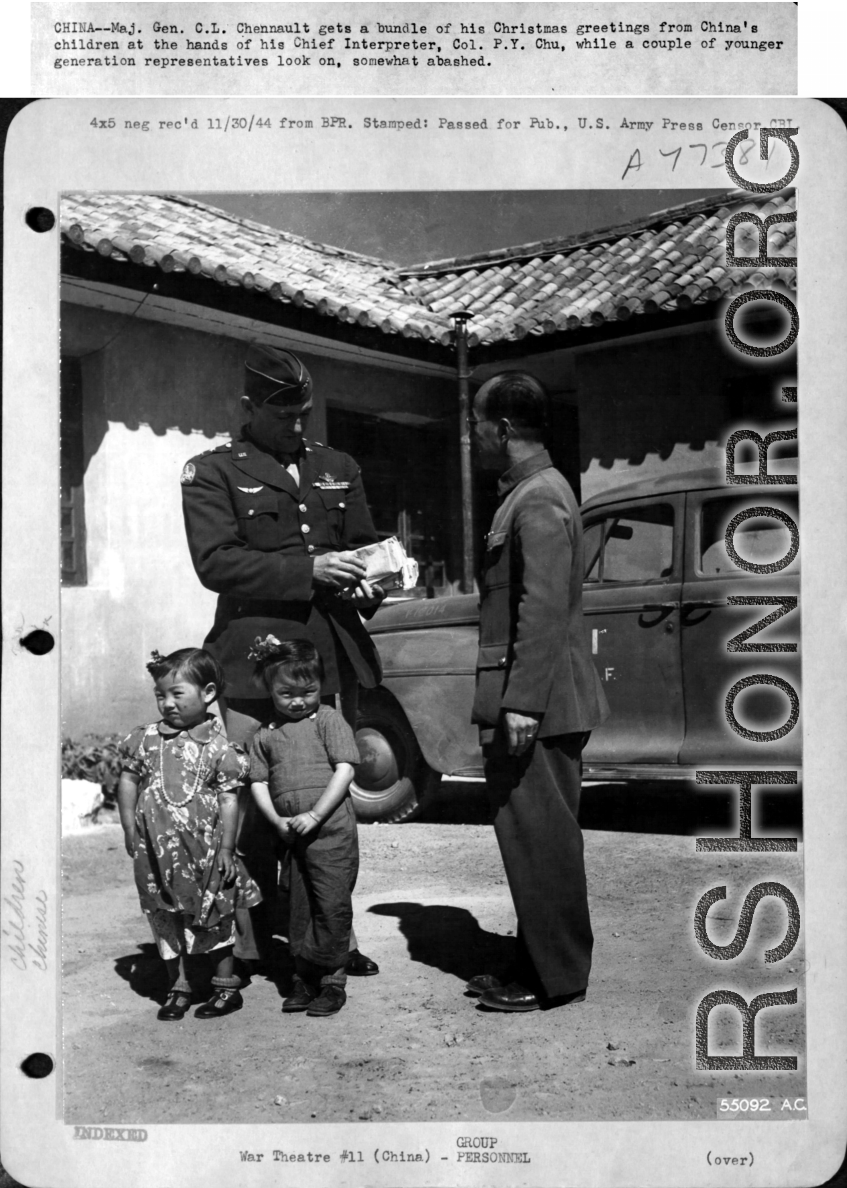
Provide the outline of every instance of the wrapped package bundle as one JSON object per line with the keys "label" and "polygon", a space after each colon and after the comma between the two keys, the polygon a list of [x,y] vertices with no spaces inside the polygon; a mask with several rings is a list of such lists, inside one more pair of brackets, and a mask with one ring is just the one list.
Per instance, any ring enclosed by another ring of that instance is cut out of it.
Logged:
{"label": "wrapped package bundle", "polygon": [[401,589],[406,590],[414,588],[418,582],[418,565],[414,559],[408,557],[403,546],[395,536],[385,540],[353,550],[354,555],[364,561],[367,567],[365,580],[373,584],[378,584],[385,590]]}

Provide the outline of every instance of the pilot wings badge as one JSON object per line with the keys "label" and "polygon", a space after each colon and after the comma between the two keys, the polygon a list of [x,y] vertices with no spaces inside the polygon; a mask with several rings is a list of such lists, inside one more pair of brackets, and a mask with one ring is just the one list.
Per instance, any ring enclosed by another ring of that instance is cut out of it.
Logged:
{"label": "pilot wings badge", "polygon": [[337,479],[327,471],[312,483],[315,488],[326,490],[347,490],[350,486],[350,482]]}

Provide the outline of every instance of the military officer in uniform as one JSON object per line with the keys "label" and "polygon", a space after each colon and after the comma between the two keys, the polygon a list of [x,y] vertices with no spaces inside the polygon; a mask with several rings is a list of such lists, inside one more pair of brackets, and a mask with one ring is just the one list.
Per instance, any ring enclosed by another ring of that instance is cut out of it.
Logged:
{"label": "military officer in uniform", "polygon": [[[350,456],[303,437],[312,401],[312,379],[300,360],[290,352],[254,342],[247,350],[242,408],[246,418],[239,438],[189,460],[181,475],[185,523],[191,557],[201,584],[219,594],[214,624],[203,645],[223,667],[228,689],[222,709],[229,739],[248,748],[259,725],[271,719],[274,706],[254,676],[248,653],[257,637],[309,638],[320,651],[326,671],[324,694],[340,696],[342,714],[355,729],[358,686],[374,687],[382,676],[378,655],[359,615],[372,615],[384,593],[364,580],[365,565],[349,550],[377,541],[358,466]],[[277,862],[272,841],[247,792],[238,847],[268,903],[276,896]],[[270,938],[267,907],[237,913],[236,955],[249,961],[265,958]],[[377,965],[359,952],[353,934],[347,973],[377,974]]]}

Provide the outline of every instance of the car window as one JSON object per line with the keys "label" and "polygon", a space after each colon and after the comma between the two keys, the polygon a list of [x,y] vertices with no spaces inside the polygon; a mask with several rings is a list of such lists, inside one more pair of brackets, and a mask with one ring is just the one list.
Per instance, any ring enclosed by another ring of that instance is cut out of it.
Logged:
{"label": "car window", "polygon": [[670,576],[673,566],[673,548],[674,514],[672,504],[660,504],[622,509],[588,525],[585,532],[585,580],[607,583],[637,583],[662,580]]}
{"label": "car window", "polygon": [[[797,496],[781,494],[777,497],[725,497],[704,502],[701,511],[699,571],[705,576],[731,575],[739,576],[749,572],[735,564],[727,554],[725,543],[726,526],[738,513],[753,506],[774,506],[782,510],[799,526]],[[789,527],[777,519],[756,517],[741,521],[734,533],[734,547],[744,560],[760,565],[776,563],[790,551],[791,535]],[[799,573],[799,555],[779,573]]]}

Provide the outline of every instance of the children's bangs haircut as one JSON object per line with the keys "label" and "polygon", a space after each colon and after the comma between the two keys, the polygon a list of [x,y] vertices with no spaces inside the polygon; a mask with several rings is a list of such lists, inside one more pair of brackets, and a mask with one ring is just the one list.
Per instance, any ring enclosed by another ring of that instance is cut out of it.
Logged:
{"label": "children's bangs haircut", "polygon": [[313,681],[323,684],[325,677],[324,665],[319,652],[311,641],[303,639],[293,639],[280,642],[272,653],[262,658],[256,666],[256,672],[268,688],[276,673],[283,669],[296,680],[306,683]]}
{"label": "children's bangs haircut", "polygon": [[210,684],[215,685],[217,697],[221,697],[225,689],[225,679],[221,668],[216,659],[206,650],[194,648],[183,648],[163,657],[157,651],[153,655],[153,660],[146,665],[155,682],[171,673],[177,679],[182,679],[200,688],[204,688]]}

